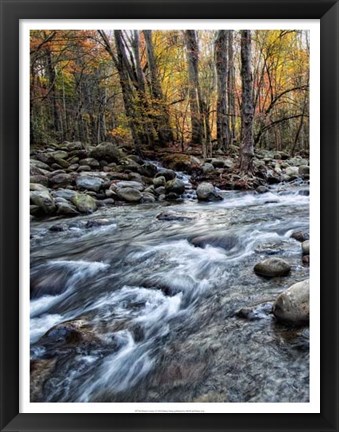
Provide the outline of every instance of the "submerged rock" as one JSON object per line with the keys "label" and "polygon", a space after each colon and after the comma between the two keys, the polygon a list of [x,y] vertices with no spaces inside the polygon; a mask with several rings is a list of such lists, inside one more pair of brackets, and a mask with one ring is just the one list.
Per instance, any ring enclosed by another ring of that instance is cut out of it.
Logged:
{"label": "submerged rock", "polygon": [[279,295],[273,305],[273,313],[278,320],[287,324],[302,325],[309,322],[309,281],[308,279],[295,284]]}
{"label": "submerged rock", "polygon": [[257,275],[267,277],[287,276],[290,273],[291,267],[286,261],[280,258],[268,258],[259,263],[254,266],[254,271]]}
{"label": "submerged rock", "polygon": [[194,237],[190,239],[190,243],[197,247],[205,247],[206,245],[210,245],[214,247],[218,247],[222,248],[226,250],[230,250],[234,248],[234,247],[238,245],[238,240],[236,236],[232,234],[217,234],[213,235],[205,235]]}

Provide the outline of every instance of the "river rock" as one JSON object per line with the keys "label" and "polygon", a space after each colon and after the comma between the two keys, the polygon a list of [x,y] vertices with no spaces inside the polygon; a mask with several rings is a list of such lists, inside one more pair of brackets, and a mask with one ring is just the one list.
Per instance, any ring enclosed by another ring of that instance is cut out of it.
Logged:
{"label": "river rock", "polygon": [[125,187],[121,188],[117,188],[115,191],[116,195],[121,199],[127,202],[132,203],[136,203],[141,201],[142,200],[142,196],[141,192],[137,189],[130,187]]}
{"label": "river rock", "polygon": [[102,178],[96,177],[82,176],[78,176],[76,179],[76,185],[78,189],[83,190],[88,190],[92,191],[97,192],[100,190],[104,183],[104,181]]}
{"label": "river rock", "polygon": [[310,253],[310,244],[309,240],[307,240],[302,243],[302,251],[303,255],[309,255]]}
{"label": "river rock", "polygon": [[49,165],[41,161],[35,159],[31,159],[30,162],[30,167],[35,167],[43,170],[50,171],[50,169]]}
{"label": "river rock", "polygon": [[234,247],[238,245],[238,241],[237,237],[233,234],[229,233],[224,233],[220,234],[202,235],[189,239],[190,243],[196,247],[204,248],[205,246],[210,245],[214,247],[218,247],[222,248],[226,250],[230,250],[234,248]]}
{"label": "river rock", "polygon": [[74,206],[67,202],[57,202],[57,215],[68,216],[74,216],[79,215],[79,213]]}
{"label": "river rock", "polygon": [[145,203],[153,203],[155,202],[155,198],[153,194],[145,192],[142,195],[142,202]]}
{"label": "river rock", "polygon": [[90,166],[86,165],[82,165],[77,168],[77,172],[90,172],[92,170]]}
{"label": "river rock", "polygon": [[49,189],[45,186],[41,184],[35,183],[30,183],[30,191],[42,191],[47,190]]}
{"label": "river rock", "polygon": [[196,191],[198,200],[203,201],[215,201],[224,199],[217,193],[217,192],[215,188],[212,184],[207,182],[202,182],[204,183],[199,184]]}
{"label": "river rock", "polygon": [[144,186],[142,183],[135,181],[120,181],[112,184],[111,187],[112,190],[126,188],[131,188],[135,189],[139,191],[143,191],[144,190]]}
{"label": "river rock", "polygon": [[115,162],[119,163],[119,161],[125,157],[125,156],[124,152],[111,142],[104,142],[95,147],[90,153],[90,157],[91,157],[98,160],[105,160],[108,162]]}
{"label": "river rock", "polygon": [[162,186],[165,186],[166,182],[166,178],[163,176],[158,176],[160,177],[155,177],[153,180],[153,184],[155,188]]}
{"label": "river rock", "polygon": [[256,189],[256,192],[260,194],[261,194],[265,193],[269,191],[269,188],[265,186],[261,185],[262,186],[258,186]]}
{"label": "river rock", "polygon": [[59,166],[66,169],[69,168],[70,164],[70,163],[63,159],[64,158],[54,157],[54,162]]}
{"label": "river rock", "polygon": [[76,206],[77,210],[81,213],[91,213],[97,210],[97,207],[96,200],[92,197],[86,194],[81,193],[77,193],[71,198],[72,203]]}
{"label": "river rock", "polygon": [[34,191],[30,192],[30,199],[31,203],[39,207],[44,214],[48,215],[52,214],[56,211],[56,207],[55,202],[53,198],[50,194],[48,190],[42,190],[40,191]]}
{"label": "river rock", "polygon": [[298,171],[299,175],[304,178],[308,178],[310,173],[310,170],[309,166],[305,165],[300,165]]}
{"label": "river rock", "polygon": [[183,194],[185,191],[185,185],[182,181],[177,178],[174,179],[166,182],[165,189],[167,194],[172,193],[179,195]]}
{"label": "river rock", "polygon": [[77,193],[76,191],[69,189],[57,189],[59,190],[52,191],[52,196],[55,198],[61,198],[65,200],[71,200]]}
{"label": "river rock", "polygon": [[309,322],[309,280],[304,280],[293,285],[279,295],[273,305],[273,313],[278,320],[285,323],[296,325],[301,325]]}
{"label": "river rock", "polygon": [[152,177],[152,178],[157,174],[158,168],[153,164],[148,162],[146,163],[145,163],[140,167],[138,169],[139,174],[146,177]]}
{"label": "river rock", "polygon": [[207,162],[203,164],[201,168],[202,168],[203,173],[206,174],[213,172],[215,169],[215,168],[211,163]]}
{"label": "river rock", "polygon": [[299,168],[295,166],[290,166],[285,169],[285,174],[289,176],[290,177],[295,177],[299,176]]}
{"label": "river rock", "polygon": [[54,160],[59,159],[66,159],[70,156],[69,155],[67,151],[60,150],[58,150],[50,153],[50,156],[53,157]]}
{"label": "river rock", "polygon": [[84,158],[79,161],[79,165],[84,166],[90,166],[92,168],[99,168],[100,166],[100,164],[96,159],[92,158]]}
{"label": "river rock", "polygon": [[172,169],[167,169],[161,168],[161,170],[160,168],[155,176],[156,177],[162,176],[165,177],[166,181],[168,181],[173,179],[177,176],[176,175],[175,171],[171,170]]}
{"label": "river rock", "polygon": [[280,258],[268,258],[259,263],[254,266],[254,272],[258,275],[266,277],[287,276],[290,273],[291,267],[286,261]]}
{"label": "river rock", "polygon": [[30,178],[30,183],[33,183],[40,184],[46,187],[48,186],[49,181],[48,177],[47,177],[43,175],[31,175]]}
{"label": "river rock", "polygon": [[73,175],[71,174],[64,173],[60,173],[50,177],[49,182],[50,186],[53,188],[63,188],[73,183]]}
{"label": "river rock", "polygon": [[303,242],[309,239],[309,234],[307,232],[299,231],[295,231],[291,234],[291,238],[292,238],[300,242]]}

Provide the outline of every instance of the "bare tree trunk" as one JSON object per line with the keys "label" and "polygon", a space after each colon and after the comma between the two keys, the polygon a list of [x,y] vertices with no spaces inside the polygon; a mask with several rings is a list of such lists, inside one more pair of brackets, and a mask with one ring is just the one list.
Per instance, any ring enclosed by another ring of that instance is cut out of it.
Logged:
{"label": "bare tree trunk", "polygon": [[228,30],[228,75],[227,79],[228,105],[228,114],[230,134],[230,140],[232,143],[235,139],[235,114],[236,116],[235,109],[235,69],[234,64],[233,41],[233,30]]}
{"label": "bare tree trunk", "polygon": [[201,97],[198,73],[199,51],[195,31],[193,30],[186,30],[184,34],[187,52],[188,73],[189,81],[189,94],[191,117],[191,124],[192,130],[191,134],[192,143],[197,144],[201,144],[203,141],[203,126],[201,112]]}
{"label": "bare tree trunk", "polygon": [[229,142],[229,131],[227,101],[226,96],[227,98],[227,30],[218,30],[215,42],[215,58],[217,78],[217,136],[218,148],[226,152]]}
{"label": "bare tree trunk", "polygon": [[151,84],[150,86],[153,105],[158,113],[158,119],[156,127],[160,144],[165,144],[173,141],[173,133],[170,124],[169,112],[165,103],[160,81],[159,78],[159,73],[155,57],[153,44],[152,41],[152,30],[144,30],[143,32],[146,44],[147,58],[150,74],[150,80]]}
{"label": "bare tree trunk", "polygon": [[242,89],[242,140],[240,148],[240,169],[244,172],[250,172],[252,169],[252,162],[254,154],[253,122],[254,113],[252,91],[251,51],[251,30],[241,30],[241,67]]}

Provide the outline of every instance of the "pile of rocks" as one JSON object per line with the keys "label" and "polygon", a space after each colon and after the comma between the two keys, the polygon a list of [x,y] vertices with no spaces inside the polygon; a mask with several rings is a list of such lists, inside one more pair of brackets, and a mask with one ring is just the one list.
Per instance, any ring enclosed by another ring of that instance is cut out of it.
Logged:
{"label": "pile of rocks", "polygon": [[170,169],[160,169],[150,162],[146,162],[136,155],[126,155],[123,150],[111,143],[102,143],[93,148],[84,148],[80,142],[66,143],[56,149],[52,147],[39,151],[32,151],[30,165],[30,187],[31,215],[39,217],[48,215],[73,216],[82,213],[93,213],[99,206],[123,203],[143,203],[167,200],[178,200],[185,191],[185,184],[176,176],[176,172]]}

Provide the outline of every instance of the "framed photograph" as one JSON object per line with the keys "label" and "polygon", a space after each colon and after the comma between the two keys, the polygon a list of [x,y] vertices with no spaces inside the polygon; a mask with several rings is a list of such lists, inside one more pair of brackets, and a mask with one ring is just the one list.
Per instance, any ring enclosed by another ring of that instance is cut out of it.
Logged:
{"label": "framed photograph", "polygon": [[1,329],[1,431],[58,430],[114,431],[145,430],[338,431],[338,328],[337,255],[338,35],[338,1],[169,1],[0,1],[1,5]]}

